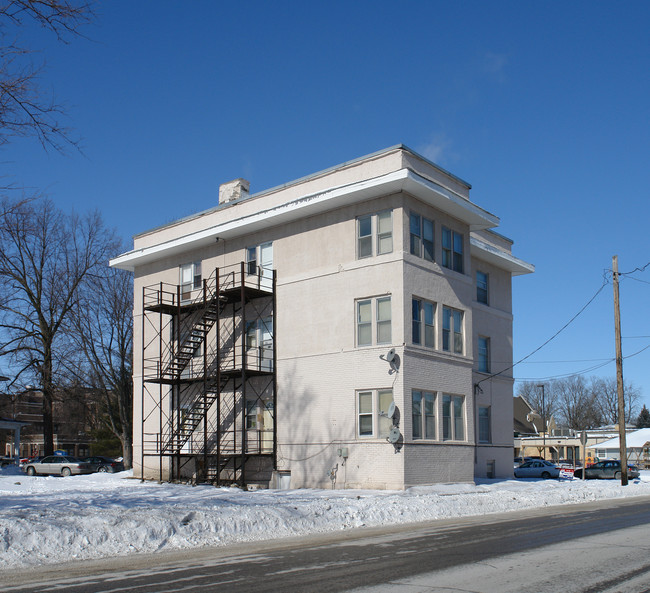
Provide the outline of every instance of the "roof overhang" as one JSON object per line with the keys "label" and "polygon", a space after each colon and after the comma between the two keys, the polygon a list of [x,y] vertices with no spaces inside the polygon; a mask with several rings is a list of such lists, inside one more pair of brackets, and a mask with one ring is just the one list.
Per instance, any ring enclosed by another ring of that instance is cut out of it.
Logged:
{"label": "roof overhang", "polygon": [[[239,218],[235,218],[165,242],[125,253],[111,260],[110,266],[132,271],[138,266],[166,257],[209,245],[220,239],[228,239],[256,232],[268,227],[283,224],[341,207],[400,192],[406,192],[441,211],[468,224],[471,230],[483,230],[497,226],[500,221],[497,217],[448,189],[407,169],[400,170],[370,179],[308,195]],[[259,200],[270,199],[270,196],[260,196]]]}
{"label": "roof overhang", "polygon": [[21,421],[12,420],[4,419],[0,419],[0,429],[7,430],[15,430],[30,425],[30,423]]}
{"label": "roof overhang", "polygon": [[505,251],[503,251],[475,237],[470,237],[470,250],[472,255],[480,259],[512,273],[512,275],[520,275],[532,273],[535,271],[534,265],[526,262]]}

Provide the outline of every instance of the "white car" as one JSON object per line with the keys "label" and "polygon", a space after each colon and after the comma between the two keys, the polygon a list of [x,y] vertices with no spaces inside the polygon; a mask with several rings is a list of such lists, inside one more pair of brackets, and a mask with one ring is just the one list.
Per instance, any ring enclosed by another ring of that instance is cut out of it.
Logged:
{"label": "white car", "polygon": [[551,462],[543,460],[531,460],[526,462],[514,469],[514,475],[518,478],[541,478],[546,479],[559,477],[559,469]]}
{"label": "white car", "polygon": [[94,467],[91,465],[71,456],[52,455],[43,458],[39,461],[26,463],[24,469],[28,476],[42,475],[54,475],[69,476],[75,474],[86,474],[93,473]]}

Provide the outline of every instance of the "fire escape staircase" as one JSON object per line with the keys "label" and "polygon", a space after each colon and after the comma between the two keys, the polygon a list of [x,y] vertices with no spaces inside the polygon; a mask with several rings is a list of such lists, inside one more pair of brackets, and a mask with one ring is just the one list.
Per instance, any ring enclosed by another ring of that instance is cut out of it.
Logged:
{"label": "fire escape staircase", "polygon": [[200,391],[190,408],[186,410],[178,428],[172,431],[162,448],[162,453],[175,452],[179,452],[188,441],[192,435],[206,417],[209,410],[216,400],[219,394],[225,387],[229,379],[228,377],[222,377],[219,382],[216,378],[208,383],[205,391]]}
{"label": "fire escape staircase", "polygon": [[[215,275],[206,280],[204,294],[198,302],[201,306],[192,312],[183,320],[183,324],[187,329],[181,333],[176,352],[171,355],[161,374],[164,379],[175,381],[181,380],[183,372],[188,366],[198,348],[205,343],[205,338],[218,320],[227,303],[218,290]],[[178,452],[188,441],[203,419],[225,385],[227,379],[219,381],[218,377],[211,378],[204,391],[200,390],[196,396],[191,407],[185,411],[178,427],[172,429],[167,438],[162,444],[161,453]],[[214,367],[218,362],[215,357],[209,363],[210,367]]]}

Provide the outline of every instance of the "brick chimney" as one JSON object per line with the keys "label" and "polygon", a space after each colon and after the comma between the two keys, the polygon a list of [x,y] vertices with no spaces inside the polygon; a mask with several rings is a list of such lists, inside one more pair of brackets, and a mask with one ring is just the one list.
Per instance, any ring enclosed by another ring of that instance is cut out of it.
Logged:
{"label": "brick chimney", "polygon": [[237,179],[224,183],[219,186],[219,190],[218,203],[221,204],[242,198],[248,197],[249,194],[250,182],[242,178]]}

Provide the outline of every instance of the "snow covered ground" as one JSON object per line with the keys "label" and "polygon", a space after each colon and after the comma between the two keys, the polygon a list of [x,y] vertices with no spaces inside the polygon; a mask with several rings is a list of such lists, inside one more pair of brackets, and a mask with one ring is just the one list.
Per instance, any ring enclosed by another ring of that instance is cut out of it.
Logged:
{"label": "snow covered ground", "polygon": [[650,470],[624,488],[616,481],[547,480],[483,480],[473,484],[446,484],[412,488],[406,491],[314,490],[265,490],[245,492],[238,489],[142,482],[130,478],[130,472],[67,477],[29,477],[14,467],[0,471],[0,570],[75,560],[225,544],[355,528],[475,515],[610,498],[650,495]]}

